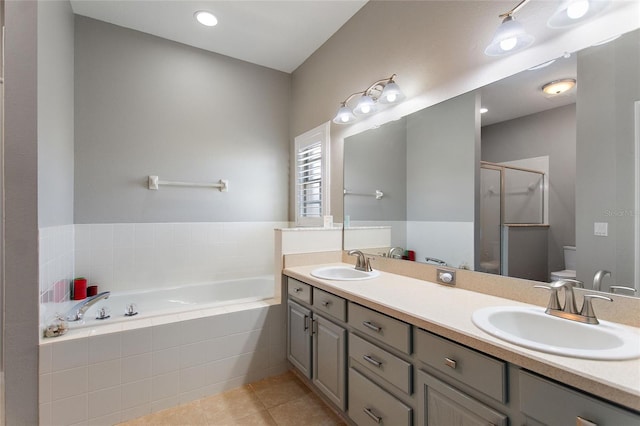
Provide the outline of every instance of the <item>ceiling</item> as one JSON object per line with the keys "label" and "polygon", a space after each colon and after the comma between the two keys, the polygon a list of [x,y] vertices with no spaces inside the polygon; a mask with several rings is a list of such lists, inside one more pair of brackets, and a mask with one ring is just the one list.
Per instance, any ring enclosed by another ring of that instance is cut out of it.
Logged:
{"label": "ceiling", "polygon": [[[291,73],[328,39],[365,4],[368,0],[283,0],[279,1],[223,0],[139,0],[133,1],[111,0],[70,0],[74,13],[143,32],[284,72]],[[214,27],[201,26],[194,18],[194,13],[200,10],[211,11],[218,19],[218,25]]]}

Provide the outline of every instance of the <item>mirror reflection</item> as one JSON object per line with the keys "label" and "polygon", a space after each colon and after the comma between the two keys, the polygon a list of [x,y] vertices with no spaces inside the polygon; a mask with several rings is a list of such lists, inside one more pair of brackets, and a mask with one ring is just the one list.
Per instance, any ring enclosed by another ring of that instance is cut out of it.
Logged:
{"label": "mirror reflection", "polygon": [[[636,131],[640,106],[640,31],[636,30],[604,45],[593,46],[538,68],[529,70],[345,139],[344,152],[344,249],[356,248],[379,255],[542,281],[570,278],[581,280],[587,288],[633,295],[639,287],[638,244],[639,237],[638,184],[639,153]],[[559,80],[567,89],[544,87]]]}

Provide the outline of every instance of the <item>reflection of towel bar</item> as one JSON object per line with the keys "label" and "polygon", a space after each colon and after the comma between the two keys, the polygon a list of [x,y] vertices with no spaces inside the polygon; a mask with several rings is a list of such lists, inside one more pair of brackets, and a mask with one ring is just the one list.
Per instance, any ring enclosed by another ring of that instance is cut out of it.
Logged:
{"label": "reflection of towel bar", "polygon": [[159,180],[159,176],[148,176],[148,189],[153,190],[158,190],[160,185],[173,186],[196,187],[218,188],[222,192],[228,192],[229,182],[228,180],[222,179],[217,183],[201,183],[191,182],[173,181],[169,181]]}
{"label": "reflection of towel bar", "polygon": [[362,193],[354,192],[346,189],[343,190],[344,195],[348,195],[369,196],[373,196],[378,200],[382,199],[384,195],[383,191],[377,190],[376,189],[375,193]]}

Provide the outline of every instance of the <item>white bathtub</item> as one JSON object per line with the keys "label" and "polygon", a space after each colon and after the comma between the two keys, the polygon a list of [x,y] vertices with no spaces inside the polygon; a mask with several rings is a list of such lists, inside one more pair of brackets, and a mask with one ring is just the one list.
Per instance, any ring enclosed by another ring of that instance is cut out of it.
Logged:
{"label": "white bathtub", "polygon": [[[128,321],[198,310],[204,310],[227,305],[248,303],[272,298],[274,294],[274,280],[272,276],[255,277],[201,284],[186,285],[178,287],[164,288],[136,291],[114,292],[109,297],[98,302],[87,310],[82,321],[69,322],[70,330],[85,327],[95,327]],[[79,301],[72,301],[56,306],[58,311],[62,311],[66,314]],[[96,320],[96,315],[103,308],[107,308],[110,314],[110,319]],[[124,316],[127,305],[136,304],[137,315],[131,316]]]}

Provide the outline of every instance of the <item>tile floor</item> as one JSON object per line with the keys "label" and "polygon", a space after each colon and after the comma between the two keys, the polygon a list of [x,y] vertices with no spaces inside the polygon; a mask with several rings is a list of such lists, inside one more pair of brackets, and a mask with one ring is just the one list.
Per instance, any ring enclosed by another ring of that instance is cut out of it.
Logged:
{"label": "tile floor", "polygon": [[269,378],[180,406],[165,410],[121,424],[119,426],[232,426],[268,425],[273,426],[342,426],[346,424],[330,409],[299,379],[291,371],[281,375]]}

